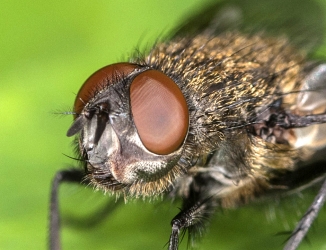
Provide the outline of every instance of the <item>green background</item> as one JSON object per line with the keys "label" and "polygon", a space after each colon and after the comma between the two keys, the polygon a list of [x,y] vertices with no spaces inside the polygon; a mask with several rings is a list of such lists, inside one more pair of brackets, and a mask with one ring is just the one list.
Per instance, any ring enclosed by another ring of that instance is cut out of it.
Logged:
{"label": "green background", "polygon": [[[62,154],[72,155],[71,138],[67,138],[65,134],[72,120],[71,116],[56,116],[53,112],[70,110],[76,93],[85,79],[96,70],[105,65],[126,59],[135,48],[144,48],[150,46],[156,38],[176,25],[184,15],[197,9],[207,1],[177,1],[173,0],[157,1],[84,1],[36,1],[1,0],[0,5],[0,163],[0,249],[47,249],[47,224],[49,201],[50,183],[56,171],[77,164]],[[140,201],[121,206],[96,228],[76,228],[63,223],[62,237],[64,249],[163,249],[170,235],[170,221],[177,212],[179,204],[150,204]],[[217,214],[214,219],[207,235],[200,244],[200,249],[280,249],[286,236],[275,236],[278,232],[290,230],[313,198],[313,192],[302,196],[297,196],[285,203],[274,200],[266,204],[261,204]],[[104,203],[109,197],[77,185],[64,185],[60,190],[63,215],[72,215],[86,216]],[[306,242],[301,249],[326,249],[326,213],[325,208],[309,235],[311,245]],[[180,249],[186,249],[185,240]]]}

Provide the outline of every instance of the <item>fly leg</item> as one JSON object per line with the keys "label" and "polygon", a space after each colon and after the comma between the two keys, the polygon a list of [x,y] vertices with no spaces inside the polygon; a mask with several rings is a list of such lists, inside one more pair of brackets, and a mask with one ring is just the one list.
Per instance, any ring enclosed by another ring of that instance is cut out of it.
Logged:
{"label": "fly leg", "polygon": [[98,225],[104,222],[107,217],[112,214],[112,212],[118,208],[121,204],[124,204],[124,200],[120,198],[121,199],[115,200],[117,201],[113,203],[111,199],[98,209],[90,214],[83,218],[77,217],[72,216],[74,215],[69,215],[66,217],[64,217],[65,224],[78,228],[84,228],[89,229]]}
{"label": "fly leg", "polygon": [[296,227],[284,248],[284,250],[293,250],[297,249],[297,248],[307,233],[313,222],[317,216],[320,210],[323,206],[326,200],[326,182],[325,180],[320,189],[320,190],[313,202],[301,220]]}
{"label": "fly leg", "polygon": [[50,250],[61,250],[60,243],[60,237],[59,233],[60,229],[60,217],[59,210],[58,191],[60,184],[64,182],[74,182],[81,183],[85,174],[82,170],[76,169],[72,169],[68,170],[62,170],[56,173],[55,177],[53,180],[51,188],[50,212],[50,217],[49,240],[49,246]]}
{"label": "fly leg", "polygon": [[198,202],[189,208],[185,210],[183,210],[173,218],[171,222],[172,230],[170,237],[169,244],[169,250],[178,250],[180,230],[183,238],[186,229],[189,233],[189,239],[188,243],[192,244],[193,239],[195,238],[197,234],[202,235],[204,228],[204,224],[213,210],[211,205],[211,201],[208,199],[202,202]]}
{"label": "fly leg", "polygon": [[204,232],[209,218],[215,210],[216,206],[216,199],[212,196],[204,199],[206,192],[193,192],[194,190],[191,191],[190,197],[184,200],[183,205],[184,208],[173,218],[171,222],[172,230],[170,237],[169,244],[169,250],[177,250],[179,243],[179,236],[182,239],[187,230],[188,232],[188,245],[193,245],[195,238],[201,237]]}

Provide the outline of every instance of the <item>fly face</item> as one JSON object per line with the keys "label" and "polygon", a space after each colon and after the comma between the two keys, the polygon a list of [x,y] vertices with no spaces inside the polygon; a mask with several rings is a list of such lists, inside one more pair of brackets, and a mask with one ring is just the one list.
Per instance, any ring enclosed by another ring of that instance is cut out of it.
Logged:
{"label": "fly face", "polygon": [[[292,42],[287,38],[260,32],[248,34],[240,28],[225,31],[222,24],[223,14],[233,9],[242,13],[235,20],[247,15],[241,2],[234,1],[237,7],[221,4],[211,19],[208,24],[191,25],[191,35],[184,36],[184,28],[178,31],[170,41],[159,43],[145,57],[107,66],[94,73],[81,88],[74,103],[74,121],[66,135],[77,136],[80,155],[85,162],[85,179],[81,170],[63,171],[57,175],[53,184],[51,224],[51,249],[59,249],[58,204],[56,198],[59,183],[63,181],[85,181],[106,192],[122,193],[126,199],[132,197],[153,197],[163,194],[183,199],[183,209],[172,221],[172,230],[169,242],[169,250],[177,250],[180,231],[188,230],[191,242],[200,233],[217,207],[227,209],[248,203],[258,198],[292,191],[321,179],[326,172],[324,165],[310,165],[318,159],[326,162],[323,156],[326,146],[326,104],[325,99],[326,63],[308,61],[305,52],[297,48],[301,42]],[[295,249],[306,233],[317,213],[304,217],[286,247],[287,250]],[[318,211],[322,205],[326,195],[324,186],[309,211]]]}
{"label": "fly face", "polygon": [[76,118],[68,133],[68,137],[80,132],[79,143],[81,152],[87,161],[88,179],[97,187],[106,191],[123,189],[123,192],[129,195],[144,196],[158,194],[167,189],[173,178],[178,175],[181,170],[177,164],[184,146],[189,124],[189,112],[185,98],[178,86],[171,78],[157,70],[145,66],[128,63],[119,63],[102,68],[87,80],[77,95],[75,103]]}

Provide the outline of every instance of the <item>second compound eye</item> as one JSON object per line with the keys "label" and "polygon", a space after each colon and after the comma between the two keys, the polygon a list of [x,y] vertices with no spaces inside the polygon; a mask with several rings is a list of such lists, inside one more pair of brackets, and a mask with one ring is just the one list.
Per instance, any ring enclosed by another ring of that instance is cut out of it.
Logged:
{"label": "second compound eye", "polygon": [[131,85],[130,90],[130,97],[131,109],[135,125],[141,140],[145,147],[150,151],[156,154],[170,154],[179,148],[185,140],[188,131],[189,123],[189,113],[186,101],[180,89],[174,81],[163,73],[156,70],[148,70],[136,76]]}

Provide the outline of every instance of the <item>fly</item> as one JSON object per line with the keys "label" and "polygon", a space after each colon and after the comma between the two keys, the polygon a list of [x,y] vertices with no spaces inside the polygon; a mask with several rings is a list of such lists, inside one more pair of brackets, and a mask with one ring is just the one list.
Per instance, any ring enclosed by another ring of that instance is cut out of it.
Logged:
{"label": "fly", "polygon": [[[310,45],[301,37],[294,39],[300,30],[293,28],[286,18],[281,21],[286,29],[276,29],[263,10],[249,15],[246,8],[251,1],[230,1],[216,4],[194,16],[174,34],[169,41],[157,43],[146,56],[133,58],[128,61],[105,66],[89,77],[79,90],[73,108],[74,121],[66,136],[76,136],[79,157],[84,163],[84,169],[63,170],[57,173],[52,186],[50,228],[50,250],[60,250],[58,195],[58,187],[61,182],[79,182],[104,191],[121,195],[126,199],[151,198],[163,195],[184,200],[182,210],[172,220],[168,250],[178,250],[180,235],[188,230],[190,243],[207,227],[207,223],[217,208],[227,209],[248,203],[262,197],[284,194],[323,180],[326,172],[325,159],[326,137],[326,63],[307,59]],[[326,191],[325,181],[315,200],[290,237],[284,249],[297,249],[325,201]],[[299,15],[300,19],[296,26],[302,28],[307,23],[303,13],[316,8],[316,3],[308,2]],[[272,2],[280,15],[281,10],[292,11],[293,5]],[[254,19],[261,18],[262,22],[250,23]],[[249,20],[248,28],[244,23]],[[282,33],[276,36],[275,31]]]}

